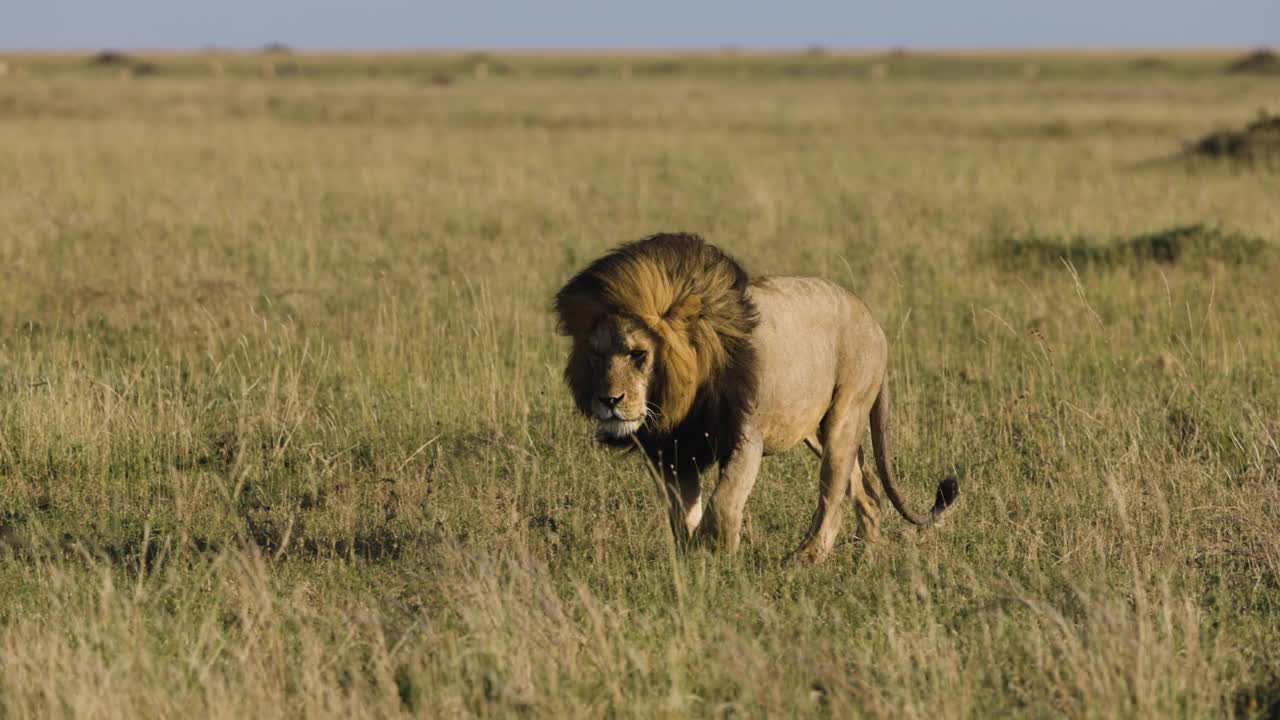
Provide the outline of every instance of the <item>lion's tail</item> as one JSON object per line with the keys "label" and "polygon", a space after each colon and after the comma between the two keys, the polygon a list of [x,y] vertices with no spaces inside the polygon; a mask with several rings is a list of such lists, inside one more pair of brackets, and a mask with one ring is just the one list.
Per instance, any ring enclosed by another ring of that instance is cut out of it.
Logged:
{"label": "lion's tail", "polygon": [[870,423],[872,442],[878,469],[884,489],[894,507],[910,523],[921,526],[934,524],[948,507],[956,500],[958,493],[958,483],[954,477],[948,477],[942,480],[938,486],[934,505],[927,515],[920,515],[910,510],[906,505],[896,489],[893,471],[888,433],[889,417],[889,404],[888,381],[885,377],[870,413]]}

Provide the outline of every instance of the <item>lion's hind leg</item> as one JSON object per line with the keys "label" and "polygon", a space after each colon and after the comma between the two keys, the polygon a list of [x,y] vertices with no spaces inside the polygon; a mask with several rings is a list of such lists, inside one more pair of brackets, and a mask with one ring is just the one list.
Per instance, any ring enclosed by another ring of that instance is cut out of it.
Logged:
{"label": "lion's hind leg", "polygon": [[846,495],[851,493],[850,484],[857,467],[857,451],[863,430],[860,423],[850,421],[857,413],[850,412],[852,403],[847,401],[835,403],[824,420],[820,438],[822,450],[819,501],[810,528],[797,552],[803,557],[816,561],[824,559],[831,552],[841,521],[841,505]]}
{"label": "lion's hind leg", "polygon": [[849,498],[853,501],[858,520],[858,537],[865,542],[876,542],[880,537],[880,499],[872,480],[865,467],[863,449],[858,447],[857,458],[848,488]]}
{"label": "lion's hind leg", "polygon": [[[863,448],[859,447],[856,462],[847,487],[847,496],[854,504],[858,519],[858,535],[864,542],[874,542],[879,539],[880,523],[880,497],[874,486],[873,479],[866,471]],[[805,438],[804,443],[820,460],[823,456],[823,448],[816,434]]]}

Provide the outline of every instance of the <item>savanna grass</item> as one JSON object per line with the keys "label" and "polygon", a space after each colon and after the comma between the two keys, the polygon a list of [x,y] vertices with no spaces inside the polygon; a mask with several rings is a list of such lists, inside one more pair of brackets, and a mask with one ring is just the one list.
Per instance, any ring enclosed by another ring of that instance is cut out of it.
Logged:
{"label": "savanna grass", "polygon": [[[1276,304],[1277,176],[1259,169],[1146,166],[1216,127],[1238,125],[1274,96],[1267,78],[1220,74],[1225,57],[1173,56],[1156,70],[1127,56],[862,57],[814,52],[801,56],[351,58],[263,55],[150,57],[157,70],[141,75],[72,58],[9,57],[0,92],[0,717],[654,716],[1001,717],[1275,717],[1280,711],[1280,305]],[[815,273],[845,284],[870,302],[890,337],[897,460],[903,489],[920,508],[940,475],[959,473],[963,496],[943,527],[919,532],[888,516],[881,544],[863,547],[848,521],[836,552],[820,567],[786,563],[816,503],[816,462],[803,451],[765,460],[739,557],[671,552],[662,512],[640,460],[598,449],[560,382],[563,342],[552,334],[549,295],[578,268],[614,243],[662,230],[697,231],[736,254],[753,273]],[[1123,244],[1199,226],[1189,261],[1162,261]],[[1063,238],[1085,238],[1106,260],[1081,263]],[[1247,257],[1202,238],[1244,238]],[[1007,242],[1040,241],[1010,263]]]}

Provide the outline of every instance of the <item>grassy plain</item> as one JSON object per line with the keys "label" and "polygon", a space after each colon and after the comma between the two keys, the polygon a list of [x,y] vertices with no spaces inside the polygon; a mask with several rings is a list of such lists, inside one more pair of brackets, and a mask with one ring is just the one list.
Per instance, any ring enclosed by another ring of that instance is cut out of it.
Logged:
{"label": "grassy plain", "polygon": [[[1246,168],[1159,163],[1208,130],[1240,125],[1280,99],[1277,77],[1221,74],[1229,55],[848,55],[808,54],[414,56],[168,55],[88,66],[83,56],[7,55],[0,83],[0,716],[149,717],[1153,717],[1280,717],[1280,175]],[[819,567],[786,563],[816,504],[816,462],[803,451],[767,459],[750,504],[741,555],[669,555],[662,514],[640,461],[596,448],[559,381],[564,342],[552,334],[548,297],[571,272],[612,244],[662,230],[695,230],[735,253],[753,273],[819,273],[851,287],[870,303],[891,337],[896,457],[905,493],[921,508],[941,474],[959,473],[963,496],[944,527],[920,533],[888,514],[881,544],[863,548],[848,517],[837,552]]]}

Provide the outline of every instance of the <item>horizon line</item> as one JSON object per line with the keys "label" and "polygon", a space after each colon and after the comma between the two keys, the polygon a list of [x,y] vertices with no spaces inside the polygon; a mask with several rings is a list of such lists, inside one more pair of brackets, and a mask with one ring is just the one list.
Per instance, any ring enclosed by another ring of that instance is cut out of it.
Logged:
{"label": "horizon line", "polygon": [[740,46],[736,45],[655,47],[637,46],[599,48],[571,46],[562,47],[514,46],[400,47],[338,48],[292,45],[286,42],[269,42],[252,46],[211,44],[199,47],[182,47],[107,45],[88,47],[49,48],[45,47],[0,47],[0,54],[30,54],[63,55],[104,52],[188,54],[237,53],[271,54],[273,45],[277,54],[350,54],[354,55],[403,54],[440,55],[466,53],[526,55],[624,55],[628,54],[763,55],[850,55],[876,53],[931,54],[965,54],[1072,53],[1081,54],[1141,52],[1192,53],[1273,51],[1270,45],[1089,45],[1067,46],[1045,45],[953,45],[919,45],[891,44],[880,46],[837,46],[818,43],[800,46]]}

